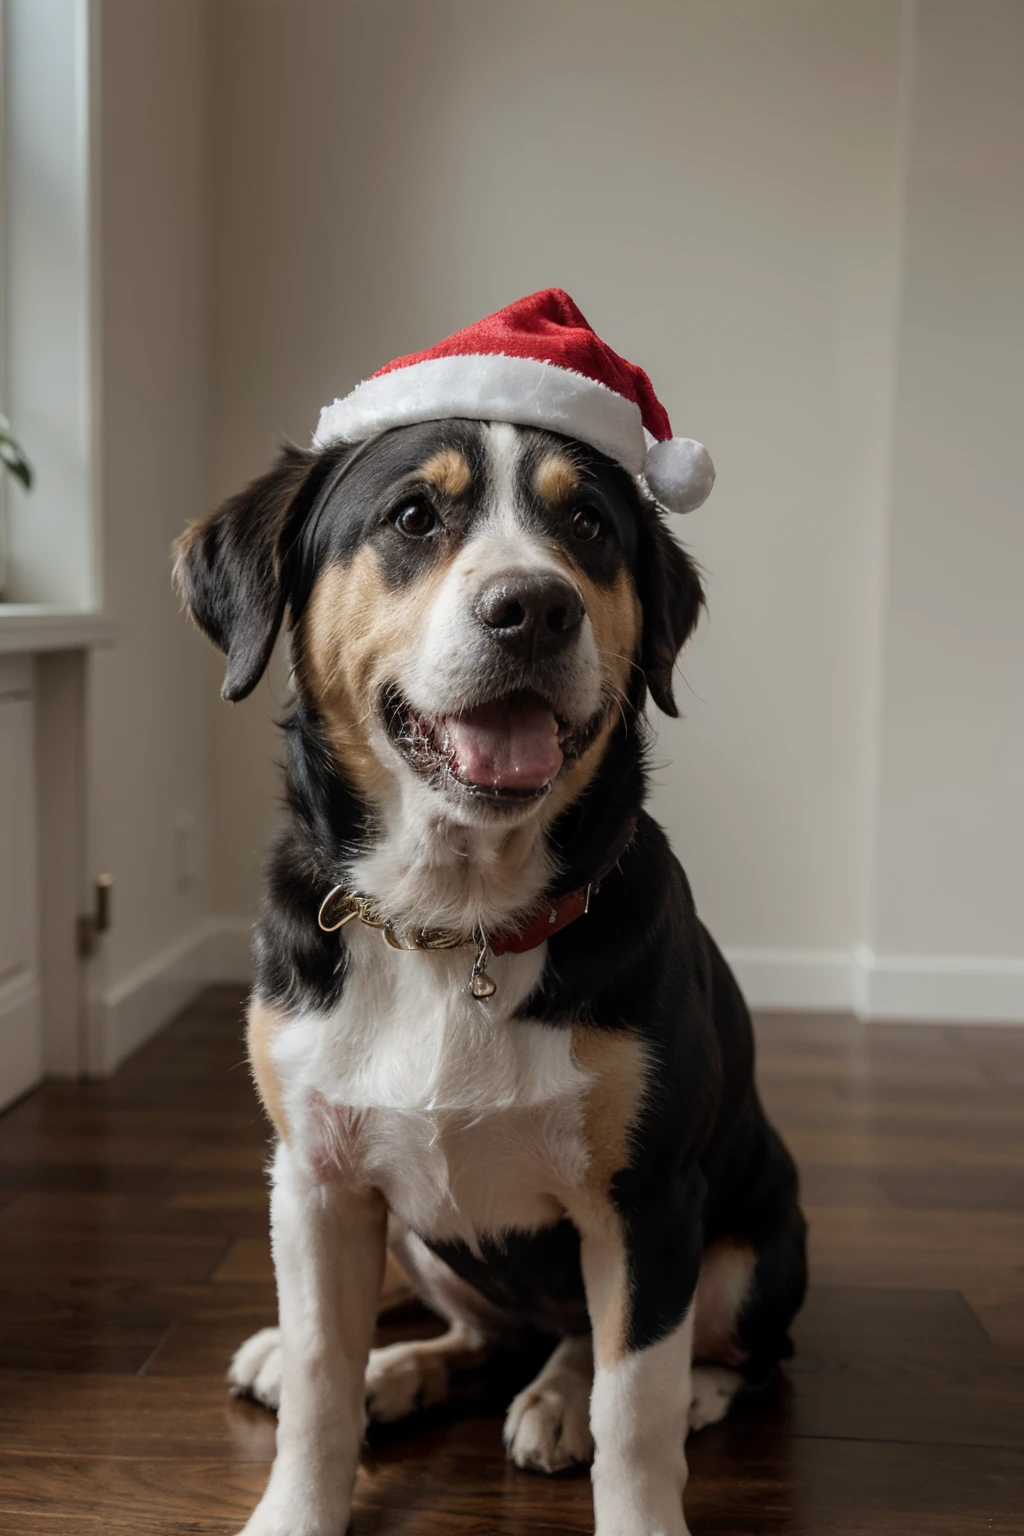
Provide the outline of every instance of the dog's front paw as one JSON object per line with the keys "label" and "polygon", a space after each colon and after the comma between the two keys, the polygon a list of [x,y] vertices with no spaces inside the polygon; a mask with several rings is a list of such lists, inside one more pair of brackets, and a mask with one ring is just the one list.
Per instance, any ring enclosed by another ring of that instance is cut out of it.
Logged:
{"label": "dog's front paw", "polygon": [[324,1474],[322,1463],[286,1456],[277,1458],[263,1497],[239,1536],[344,1536],[348,1526],[351,1509],[351,1497],[346,1491],[354,1480],[354,1464],[349,1478],[344,1458],[329,1464],[332,1472],[341,1472],[338,1476]]}
{"label": "dog's front paw", "polygon": [[[227,1375],[230,1393],[235,1396],[248,1396],[276,1412],[280,1406],[280,1400],[283,1358],[279,1327],[261,1329],[241,1345],[232,1359]],[[250,1532],[248,1525],[243,1536],[263,1536],[255,1528]]]}
{"label": "dog's front paw", "polygon": [[589,1462],[593,1453],[593,1442],[589,1425],[589,1383],[583,1379],[564,1378],[558,1385],[532,1384],[518,1394],[509,1408],[504,1427],[504,1441],[509,1458],[520,1468],[549,1474],[562,1471],[571,1466]]}
{"label": "dog's front paw", "polygon": [[382,1348],[371,1350],[365,1380],[365,1397],[368,1416],[374,1422],[385,1423],[393,1422],[421,1409],[443,1402],[448,1394],[448,1373],[444,1360],[435,1353],[417,1347],[416,1343],[399,1343]]}
{"label": "dog's front paw", "polygon": [[310,1511],[304,1511],[298,1501],[296,1507],[286,1510],[281,1509],[275,1501],[273,1506],[265,1508],[265,1501],[257,1507],[246,1526],[237,1536],[343,1536],[348,1524],[347,1515],[341,1511],[328,1521]]}

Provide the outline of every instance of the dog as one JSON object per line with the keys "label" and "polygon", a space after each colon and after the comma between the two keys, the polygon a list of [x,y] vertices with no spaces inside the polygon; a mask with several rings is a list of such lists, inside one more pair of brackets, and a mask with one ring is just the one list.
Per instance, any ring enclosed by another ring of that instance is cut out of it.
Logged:
{"label": "dog", "polygon": [[[309,450],[287,447],[270,471],[183,534],[175,574],[188,613],[227,656],[225,697],[243,699],[261,678],[282,625],[289,629],[294,698],[287,721],[287,820],[270,853],[256,937],[247,1045],[255,1081],[276,1133],[270,1208],[280,1321],[243,1344],[230,1367],[231,1388],[279,1409],[277,1453],[267,1489],[242,1536],[340,1536],[346,1528],[366,1416],[387,1421],[445,1397],[450,1374],[531,1329],[551,1337],[551,1358],[509,1408],[504,1441],[514,1464],[549,1474],[590,1460],[598,1536],[683,1536],[686,1432],[723,1419],[737,1393],[765,1381],[791,1349],[788,1329],[806,1291],[805,1231],[794,1164],[757,1098],[750,1016],[723,956],[698,919],[686,876],[645,807],[646,697],[674,716],[673,667],[703,608],[701,576],[634,475],[590,443],[533,425],[444,416]],[[449,1324],[442,1337],[370,1350],[387,1246],[428,1307]]]}

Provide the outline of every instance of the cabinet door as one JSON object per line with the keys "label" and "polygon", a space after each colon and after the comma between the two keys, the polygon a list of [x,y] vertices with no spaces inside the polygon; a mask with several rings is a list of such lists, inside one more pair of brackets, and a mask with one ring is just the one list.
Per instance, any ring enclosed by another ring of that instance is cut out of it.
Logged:
{"label": "cabinet door", "polygon": [[42,1068],[40,997],[37,972],[36,858],[33,673],[30,659],[22,657],[0,658],[0,1107],[8,1103],[39,1081]]}

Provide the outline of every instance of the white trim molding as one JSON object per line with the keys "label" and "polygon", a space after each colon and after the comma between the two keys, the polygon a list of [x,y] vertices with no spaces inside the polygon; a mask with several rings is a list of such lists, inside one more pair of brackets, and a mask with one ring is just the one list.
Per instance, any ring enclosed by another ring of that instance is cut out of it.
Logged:
{"label": "white trim molding", "polygon": [[210,985],[221,983],[250,983],[249,941],[250,922],[244,918],[211,918],[163,949],[144,964],[107,989],[98,1005],[99,1018],[94,1017],[91,1034],[96,1045],[89,1075],[104,1076],[113,1071],[131,1054],[142,1046]]}
{"label": "white trim molding", "polygon": [[20,973],[0,984],[0,1036],[3,1040],[4,1062],[4,1093],[0,1108],[6,1107],[38,1084],[42,1070],[39,1021],[41,998],[39,987],[32,974]]}
{"label": "white trim molding", "polygon": [[994,957],[948,956],[878,955],[861,945],[854,953],[858,977],[857,1011],[863,1018],[940,1022],[1024,1024],[1024,960]]}
{"label": "white trim molding", "polygon": [[851,1011],[864,1021],[949,1022],[968,1024],[1024,1024],[1024,960],[969,956],[953,957],[878,955],[862,944],[845,951],[805,951],[778,949],[727,948],[725,952],[750,1005],[754,1009]]}
{"label": "white trim molding", "polygon": [[849,951],[811,951],[765,948],[726,947],[725,953],[749,1005],[758,1009],[790,1009],[814,1011],[856,1011],[856,979],[853,953]]}
{"label": "white trim molding", "polygon": [[100,611],[69,608],[54,604],[11,604],[0,602],[0,654],[35,653],[108,646],[115,642],[117,626],[114,617]]}

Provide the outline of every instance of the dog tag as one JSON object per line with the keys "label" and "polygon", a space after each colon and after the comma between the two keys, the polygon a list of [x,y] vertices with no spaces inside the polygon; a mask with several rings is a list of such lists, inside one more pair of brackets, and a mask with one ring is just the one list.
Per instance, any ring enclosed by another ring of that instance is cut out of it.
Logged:
{"label": "dog tag", "polygon": [[477,929],[478,946],[471,975],[470,992],[477,1001],[485,1001],[494,995],[497,989],[496,984],[486,972],[486,964],[490,954],[489,946],[484,931]]}
{"label": "dog tag", "polygon": [[471,984],[472,995],[478,1000],[485,1001],[494,995],[497,989],[494,981],[483,971],[478,972],[474,969]]}

